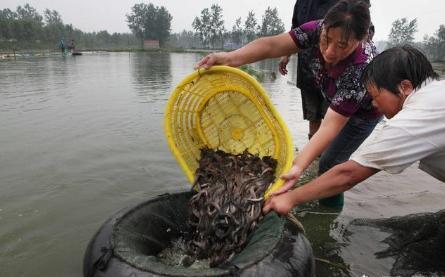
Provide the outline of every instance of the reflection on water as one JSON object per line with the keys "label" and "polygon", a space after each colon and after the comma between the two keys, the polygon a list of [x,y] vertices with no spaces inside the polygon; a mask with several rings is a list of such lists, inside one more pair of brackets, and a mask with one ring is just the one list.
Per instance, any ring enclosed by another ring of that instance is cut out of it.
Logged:
{"label": "reflection on water", "polygon": [[[86,53],[80,56],[34,58],[0,61],[0,277],[35,277],[37,272],[44,277],[80,276],[84,250],[88,241],[103,221],[117,210],[156,195],[189,187],[185,177],[168,148],[163,131],[163,113],[166,102],[175,85],[191,72],[194,64],[200,59],[201,54],[183,53]],[[389,272],[391,262],[360,256],[362,247],[371,248],[382,235],[372,236],[361,236],[348,229],[348,222],[354,218],[368,217],[372,218],[426,211],[435,211],[441,208],[445,192],[442,184],[412,167],[403,174],[395,176],[381,173],[345,194],[345,209],[340,212],[326,213],[313,208],[300,215],[318,257],[349,266],[351,273],[318,261],[319,276],[357,275]],[[273,60],[253,65],[258,69],[277,73],[276,79],[265,78],[263,86],[290,129],[296,146],[300,148],[306,143],[307,123],[302,120],[301,101],[295,83],[296,62],[292,57],[288,76],[282,78],[276,69],[278,61]],[[352,232],[346,240],[344,232]]]}
{"label": "reflection on water", "polygon": [[154,103],[167,100],[168,94],[159,94],[159,91],[167,91],[168,93],[171,86],[171,82],[172,76],[170,71],[171,63],[170,53],[157,53],[133,53],[131,56],[131,75],[135,80],[134,84],[138,94],[141,96],[141,100]]}

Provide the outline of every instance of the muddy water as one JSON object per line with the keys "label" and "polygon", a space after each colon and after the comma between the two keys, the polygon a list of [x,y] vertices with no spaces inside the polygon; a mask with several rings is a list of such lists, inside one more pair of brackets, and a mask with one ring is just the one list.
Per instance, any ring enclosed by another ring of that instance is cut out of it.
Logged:
{"label": "muddy water", "polygon": [[[141,201],[151,196],[188,187],[186,179],[167,146],[163,131],[163,111],[170,92],[181,79],[192,71],[193,64],[200,58],[200,54],[118,53],[86,53],[77,57],[42,57],[0,61],[0,277],[81,276],[83,253],[89,240],[105,219],[121,208]],[[385,246],[378,242],[388,235],[372,228],[359,230],[348,228],[348,222],[355,218],[375,218],[444,209],[445,186],[413,166],[400,175],[379,174],[346,193],[346,202],[343,211],[321,210],[313,206],[301,207],[298,215],[305,225],[317,257],[331,262],[317,262],[319,276],[378,276],[388,274],[393,262],[391,259],[377,260],[373,254]],[[264,78],[263,85],[291,130],[295,145],[301,149],[307,139],[307,124],[302,120],[301,103],[298,90],[294,85],[296,64],[292,60],[288,77]],[[276,60],[255,65],[258,69],[276,71]]]}

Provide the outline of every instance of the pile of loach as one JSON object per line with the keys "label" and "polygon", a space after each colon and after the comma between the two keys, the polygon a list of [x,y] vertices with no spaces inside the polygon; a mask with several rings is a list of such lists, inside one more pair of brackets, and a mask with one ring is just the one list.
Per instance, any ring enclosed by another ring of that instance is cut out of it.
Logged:
{"label": "pile of loach", "polygon": [[265,192],[274,181],[277,161],[269,156],[261,158],[246,151],[236,155],[227,153],[223,151],[204,148],[201,152],[201,157],[197,171],[194,187],[197,192],[189,201],[189,215],[188,222],[191,231],[186,241],[186,252],[194,260],[208,259],[210,267],[215,267],[231,259],[234,255],[242,250],[246,244],[249,235],[255,228],[262,217],[263,196]]}

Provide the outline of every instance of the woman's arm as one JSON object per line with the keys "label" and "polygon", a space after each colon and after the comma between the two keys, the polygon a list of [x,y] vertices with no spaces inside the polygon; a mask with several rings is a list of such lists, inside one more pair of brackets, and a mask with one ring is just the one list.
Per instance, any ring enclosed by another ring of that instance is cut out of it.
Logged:
{"label": "woman's arm", "polygon": [[356,162],[351,160],[350,160],[332,168],[319,177],[312,181],[289,192],[277,196],[273,196],[267,200],[263,208],[263,212],[267,214],[270,210],[274,210],[280,214],[286,214],[294,207],[310,201],[316,200],[332,196],[348,190],[357,184],[373,175],[379,171],[378,169],[363,166]]}
{"label": "woman's arm", "polygon": [[329,108],[328,109],[319,129],[305,146],[297,157],[294,161],[294,165],[296,165],[303,170],[307,168],[311,162],[323,152],[330,144],[340,132],[350,118],[342,115]]}
{"label": "woman's arm", "polygon": [[303,171],[308,167],[310,163],[326,149],[339,133],[349,119],[349,118],[342,115],[329,108],[325,116],[319,129],[294,160],[293,165],[289,171],[281,176],[285,181],[281,188],[271,194],[272,195],[278,195],[291,189],[298,180]]}
{"label": "woman's arm", "polygon": [[230,52],[225,52],[213,53],[205,57],[198,62],[195,67],[196,68],[202,67],[207,68],[214,65],[226,65],[236,67],[269,58],[276,58],[298,52],[298,49],[294,41],[288,33],[285,33],[274,36],[260,38],[253,41],[241,48]]}

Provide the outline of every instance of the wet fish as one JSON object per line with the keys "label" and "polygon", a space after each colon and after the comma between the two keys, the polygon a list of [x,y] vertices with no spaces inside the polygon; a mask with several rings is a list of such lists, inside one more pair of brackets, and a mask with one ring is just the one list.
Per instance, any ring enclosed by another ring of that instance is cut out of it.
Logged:
{"label": "wet fish", "polygon": [[261,158],[246,151],[236,155],[219,150],[204,148],[201,152],[201,157],[198,168],[195,174],[196,178],[193,186],[197,192],[189,201],[189,216],[188,223],[191,230],[189,238],[186,238],[186,250],[193,259],[209,259],[211,268],[217,266],[225,262],[243,249],[247,242],[248,235],[255,229],[262,217],[261,208],[264,201],[263,195],[275,178],[275,173],[277,164],[276,160],[268,156]]}

